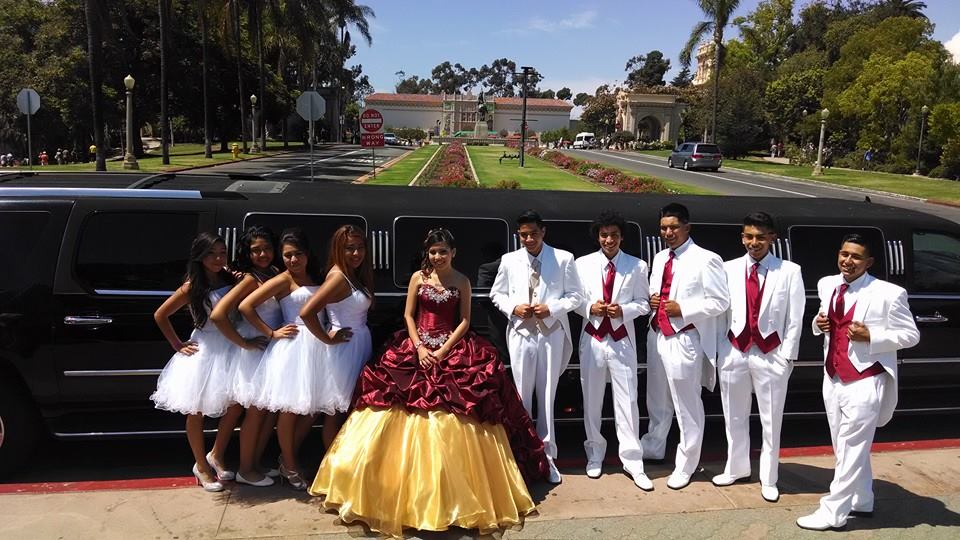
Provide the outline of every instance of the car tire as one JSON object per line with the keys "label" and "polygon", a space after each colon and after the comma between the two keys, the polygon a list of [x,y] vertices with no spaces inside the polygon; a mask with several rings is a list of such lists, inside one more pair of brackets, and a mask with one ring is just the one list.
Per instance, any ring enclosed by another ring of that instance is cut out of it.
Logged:
{"label": "car tire", "polygon": [[685,160],[682,166],[683,170],[688,171],[690,170],[689,166],[689,162]]}
{"label": "car tire", "polygon": [[[4,477],[19,468],[32,452],[37,442],[40,432],[40,418],[34,405],[20,385],[0,380],[0,478]],[[6,376],[0,373],[0,377]]]}
{"label": "car tire", "polygon": [[674,167],[672,159],[668,157],[667,164],[668,168],[672,168]]}

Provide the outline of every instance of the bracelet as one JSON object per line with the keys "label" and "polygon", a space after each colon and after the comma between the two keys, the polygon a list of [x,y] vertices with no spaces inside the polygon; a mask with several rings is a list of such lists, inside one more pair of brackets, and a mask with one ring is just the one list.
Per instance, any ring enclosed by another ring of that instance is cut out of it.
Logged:
{"label": "bracelet", "polygon": [[415,350],[419,350],[423,345],[423,343],[422,342],[415,344]]}

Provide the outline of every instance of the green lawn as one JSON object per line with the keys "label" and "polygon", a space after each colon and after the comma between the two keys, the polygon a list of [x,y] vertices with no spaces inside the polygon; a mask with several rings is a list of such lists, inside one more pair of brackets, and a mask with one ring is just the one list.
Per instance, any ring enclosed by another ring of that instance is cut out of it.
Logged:
{"label": "green lawn", "polygon": [[[779,164],[763,161],[757,158],[735,159],[724,159],[724,167],[756,172],[776,174],[802,180],[814,180],[849,187],[855,187],[931,199],[955,202],[960,202],[960,182],[942,179],[935,179],[871,171],[863,171],[833,168],[825,169],[823,175],[815,177],[811,175],[812,167]],[[642,151],[641,153],[661,156],[668,155],[670,151]]]}
{"label": "green lawn", "polygon": [[407,154],[399,161],[390,166],[390,168],[378,173],[375,179],[371,178],[366,181],[367,184],[386,185],[408,185],[426,163],[439,149],[441,145],[427,145]]}
{"label": "green lawn", "polygon": [[504,152],[516,154],[516,150],[498,146],[468,146],[467,149],[482,186],[492,186],[501,180],[515,180],[520,183],[523,189],[535,190],[606,191],[604,188],[532,156],[525,156],[525,167],[520,168],[516,159],[505,159],[501,164],[498,160]]}
{"label": "green lawn", "polygon": [[[141,171],[150,172],[160,172],[213,164],[222,164],[233,161],[231,152],[222,153],[218,152],[219,144],[215,144],[213,156],[210,160],[204,157],[204,145],[200,143],[179,143],[170,148],[170,165],[163,165],[159,149],[148,152],[146,157],[137,159]],[[95,163],[76,163],[68,165],[49,165],[45,167],[34,166],[34,170],[53,171],[95,171]],[[282,142],[268,141],[267,150],[257,154],[240,154],[239,160],[273,155],[283,151]],[[106,161],[107,171],[124,171],[122,159],[117,161]],[[292,144],[290,149],[299,149],[299,143]]]}

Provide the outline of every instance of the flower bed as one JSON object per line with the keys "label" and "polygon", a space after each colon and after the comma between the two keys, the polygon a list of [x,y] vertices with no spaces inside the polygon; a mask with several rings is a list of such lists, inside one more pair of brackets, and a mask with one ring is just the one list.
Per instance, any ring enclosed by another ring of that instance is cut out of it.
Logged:
{"label": "flower bed", "polygon": [[433,161],[420,182],[423,186],[477,188],[476,180],[472,177],[467,160],[466,150],[461,142],[454,142],[443,146],[439,151],[441,153]]}
{"label": "flower bed", "polygon": [[629,175],[615,169],[605,167],[599,163],[576,159],[558,151],[544,148],[533,150],[531,154],[558,167],[584,177],[595,183],[603,185],[614,191],[637,193],[670,193],[661,181],[651,177]]}

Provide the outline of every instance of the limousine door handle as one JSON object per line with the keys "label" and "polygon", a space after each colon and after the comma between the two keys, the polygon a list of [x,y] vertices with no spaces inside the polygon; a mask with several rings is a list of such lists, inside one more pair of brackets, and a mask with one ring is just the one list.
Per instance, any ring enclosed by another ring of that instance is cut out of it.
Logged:
{"label": "limousine door handle", "polygon": [[93,328],[98,328],[112,323],[113,319],[108,317],[92,316],[65,316],[63,321],[65,325],[78,326]]}
{"label": "limousine door handle", "polygon": [[933,315],[916,315],[915,318],[916,322],[921,323],[945,323],[949,321],[949,318],[942,315],[940,312],[936,311]]}

